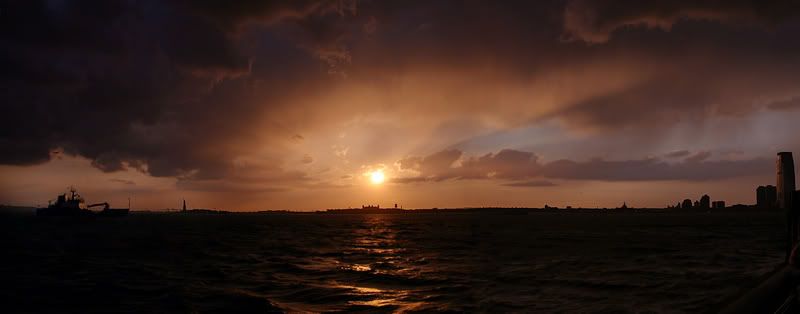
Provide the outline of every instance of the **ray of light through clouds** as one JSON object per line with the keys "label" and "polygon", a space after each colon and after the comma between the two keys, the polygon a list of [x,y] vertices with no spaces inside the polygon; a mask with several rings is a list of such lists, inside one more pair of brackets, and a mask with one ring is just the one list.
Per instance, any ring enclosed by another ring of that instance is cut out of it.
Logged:
{"label": "ray of light through clouds", "polygon": [[195,207],[243,210],[270,209],[313,209],[399,203],[405,207],[574,205],[596,207],[616,206],[625,201],[635,206],[663,206],[707,193],[730,203],[752,203],[755,186],[772,183],[775,152],[799,150],[800,82],[800,8],[795,1],[244,1],[222,5],[212,1],[111,1],[96,2],[70,1],[8,1],[2,28],[2,113],[0,123],[0,203],[40,205],[70,184],[78,187],[87,198],[121,204],[133,197],[135,208],[177,208],[184,197]]}

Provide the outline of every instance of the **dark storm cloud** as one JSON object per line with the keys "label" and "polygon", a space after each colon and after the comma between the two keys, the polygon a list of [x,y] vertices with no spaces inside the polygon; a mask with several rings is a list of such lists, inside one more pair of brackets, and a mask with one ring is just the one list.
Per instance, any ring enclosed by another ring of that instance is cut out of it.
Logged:
{"label": "dark storm cloud", "polygon": [[[667,130],[678,124],[701,125],[709,119],[724,116],[741,116],[753,113],[758,107],[754,104],[765,95],[797,94],[800,90],[797,86],[791,83],[797,76],[800,65],[797,58],[788,58],[781,62],[769,61],[754,61],[749,57],[734,55],[719,56],[716,60],[712,56],[699,55],[685,59],[674,57],[663,58],[657,57],[654,67],[663,68],[646,79],[635,82],[623,88],[607,91],[568,105],[545,116],[567,122],[571,128],[607,131],[634,131],[652,136],[651,131]],[[682,67],[671,66],[669,62],[678,62]],[[725,67],[731,63],[738,63],[737,67]],[[765,57],[775,53],[771,52],[764,52]],[[699,58],[700,62],[688,59]],[[781,56],[774,56],[777,61]]]}
{"label": "dark storm cloud", "polygon": [[[568,127],[634,131],[639,135],[652,128],[669,128],[683,121],[699,121],[722,112],[747,113],[753,99],[775,95],[797,95],[798,45],[791,30],[779,29],[767,36],[761,31],[684,23],[686,28],[655,34],[633,32],[597,46],[558,40],[563,33],[590,42],[606,41],[617,28],[640,24],[667,29],[680,18],[721,20],[727,26],[738,20],[778,25],[796,11],[791,2],[701,1],[697,2],[573,1],[487,1],[363,1],[356,6],[354,1],[108,1],[9,1],[4,9],[0,41],[0,77],[3,114],[0,118],[0,164],[31,165],[48,161],[54,148],[91,159],[96,168],[108,172],[131,168],[184,180],[252,179],[239,176],[239,156],[265,153],[265,163],[280,164],[286,142],[303,142],[303,120],[347,121],[354,116],[396,110],[419,103],[393,119],[450,114],[497,121],[501,127],[549,118],[565,121]],[[458,150],[400,161],[403,168],[420,171],[421,177],[401,180],[441,180],[453,178],[492,178],[522,180],[551,173],[558,179],[589,163],[543,164],[531,153],[509,150],[465,159]],[[705,159],[681,167],[653,160],[597,163],[625,171],[650,166],[655,180],[669,176],[658,171],[716,165]],[[348,83],[382,96],[405,90],[408,81],[408,99],[377,98],[374,103],[357,104],[360,94],[334,99],[324,92]],[[269,166],[259,174],[291,181],[303,176]],[[333,79],[328,73],[343,74],[348,80]],[[431,102],[418,101],[417,95],[429,95]],[[509,86],[518,86],[521,96],[508,91]],[[637,178],[632,174],[619,174],[611,178]],[[302,101],[316,96],[313,106]],[[622,83],[606,86],[602,83],[617,80]],[[313,165],[325,162],[314,155]],[[700,179],[682,172],[682,178]],[[787,107],[774,103],[772,109]]]}
{"label": "dark storm cloud", "polygon": [[689,82],[678,79],[659,79],[641,83],[623,90],[597,96],[573,105],[561,112],[557,112],[554,116],[566,120],[579,127],[590,128],[608,129],[651,128],[656,126],[673,125],[683,117],[695,113],[702,112],[706,106],[712,102],[712,91],[708,91],[708,86],[701,87]]}
{"label": "dark storm cloud", "polygon": [[308,49],[310,53],[327,62],[330,50],[337,50],[340,38],[347,31],[340,29],[340,17],[357,12],[355,0],[285,1],[238,1],[233,3],[214,1],[179,1],[167,9],[174,14],[164,25],[165,31],[171,40],[165,41],[165,50],[185,65],[202,73],[210,70],[231,75],[247,73],[252,58],[243,54],[239,47],[244,27],[251,24],[273,26],[285,22],[296,27],[289,27],[291,40]]}
{"label": "dark storm cloud", "polygon": [[[249,24],[264,24],[273,26],[284,21],[278,32],[290,36],[293,41],[330,66],[332,71],[342,71],[337,68],[350,61],[349,52],[343,42],[356,26],[354,22],[341,18],[345,16],[355,18],[357,11],[357,2],[353,0],[303,0],[299,1],[285,0],[277,1],[238,1],[233,3],[216,1],[179,1],[177,7],[196,16],[202,17],[204,21],[222,29],[229,35],[241,32],[242,26]],[[195,32],[201,36],[205,32]]]}
{"label": "dark storm cloud", "polygon": [[[542,120],[535,108],[554,107],[542,115],[565,121],[570,128],[610,131],[617,130],[640,130],[652,137],[651,130],[666,130],[684,121],[697,126],[709,119],[724,115],[741,115],[753,112],[752,102],[767,95],[783,95],[797,92],[796,81],[800,68],[797,57],[796,30],[793,2],[727,1],[572,1],[504,2],[498,1],[438,2],[424,5],[412,1],[383,4],[367,3],[359,6],[359,14],[374,15],[378,25],[376,35],[368,40],[352,43],[353,73],[368,76],[370,83],[409,69],[418,64],[429,65],[422,73],[458,73],[465,77],[483,77],[469,71],[473,69],[492,69],[484,79],[476,79],[475,92],[439,90],[451,100],[448,104],[436,104],[425,109],[479,115],[500,115],[503,108],[495,94],[508,95],[507,91],[495,89],[522,84],[533,94],[554,93],[552,98],[522,100],[509,106],[516,106],[513,117],[503,117],[508,124],[523,124],[515,119],[538,122]],[[559,41],[560,34],[574,30],[564,13],[576,10],[591,15],[599,26],[616,25],[625,29],[626,34],[601,46]],[[667,32],[629,27],[629,19],[638,21],[651,15],[660,18],[667,22],[681,21]],[[621,83],[609,87],[593,89],[599,84],[617,80]],[[700,11],[710,13],[708,18],[699,16]],[[753,16],[740,24],[740,17]]]}
{"label": "dark storm cloud", "polygon": [[[400,161],[401,166],[406,168],[410,161],[413,167],[404,169],[418,170],[419,176],[400,178],[394,182],[403,183],[426,181],[439,181],[449,179],[495,179],[518,180],[542,177],[556,179],[591,180],[608,181],[648,181],[671,180],[700,181],[731,178],[769,173],[772,166],[771,161],[766,159],[734,160],[707,160],[711,153],[701,152],[687,158],[682,162],[672,163],[656,158],[614,161],[599,159],[593,159],[586,161],[576,161],[563,159],[541,164],[533,153],[506,149],[494,154],[487,154],[483,156],[466,158],[459,165],[456,161],[462,153],[457,150],[450,150],[422,158],[411,157]],[[512,182],[504,185],[517,186],[544,186],[540,180]],[[414,160],[440,159],[448,155],[447,162],[429,163],[424,169],[421,163],[414,163]]]}
{"label": "dark storm cloud", "polygon": [[646,1],[624,0],[596,1],[584,0],[572,0],[567,4],[564,14],[564,34],[567,40],[580,40],[590,43],[600,43],[608,41],[614,31],[627,27],[639,27],[658,28],[669,31],[675,23],[682,19],[711,20],[726,23],[756,23],[770,27],[786,19],[797,15],[800,5],[797,1],[719,0],[679,1]]}
{"label": "dark storm cloud", "polygon": [[631,1],[625,0],[595,1],[569,1],[563,11],[563,34],[569,39],[602,44],[586,46],[586,51],[594,51],[593,57],[603,59],[606,52],[628,56],[633,63],[641,62],[643,76],[618,89],[610,89],[564,107],[551,114],[574,128],[598,130],[634,130],[651,138],[657,138],[651,131],[666,130],[678,124],[699,125],[712,118],[727,115],[747,115],[755,110],[754,103],[765,97],[783,97],[797,94],[798,88],[790,83],[798,77],[798,60],[790,51],[796,54],[800,50],[795,41],[800,2],[794,1]]}
{"label": "dark storm cloud", "polygon": [[305,18],[312,15],[335,12],[352,11],[356,10],[354,0],[302,0],[240,1],[233,2],[208,0],[198,1],[176,1],[178,7],[203,16],[218,23],[227,28],[234,28],[243,22],[252,21],[264,21],[268,23],[273,23],[283,19],[291,18],[298,19]]}
{"label": "dark storm cloud", "polygon": [[234,158],[257,149],[255,145],[262,141],[278,144],[271,137],[290,138],[281,125],[264,125],[261,115],[272,108],[280,107],[299,79],[309,86],[326,79],[324,71],[319,71],[314,55],[297,49],[307,41],[292,44],[276,37],[262,39],[263,47],[242,44],[243,24],[256,21],[268,26],[287,20],[297,23],[314,16],[332,14],[339,16],[354,8],[351,1],[244,1],[231,4],[213,1],[162,2],[141,1],[10,1],[3,10],[0,62],[5,70],[1,73],[3,114],[0,118],[0,164],[29,165],[49,161],[51,149],[62,148],[65,154],[87,156],[99,170],[110,172],[130,168],[140,169],[152,175],[203,179],[224,177],[232,170]]}

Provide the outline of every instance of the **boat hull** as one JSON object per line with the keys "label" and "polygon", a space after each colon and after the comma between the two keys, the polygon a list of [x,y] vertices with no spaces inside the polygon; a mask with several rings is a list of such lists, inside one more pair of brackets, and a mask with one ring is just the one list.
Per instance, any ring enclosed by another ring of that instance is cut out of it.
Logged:
{"label": "boat hull", "polygon": [[88,216],[93,215],[93,212],[85,209],[77,208],[57,208],[50,207],[46,208],[38,208],[36,212],[37,216]]}
{"label": "boat hull", "polygon": [[68,217],[82,217],[89,216],[112,217],[116,217],[125,216],[129,213],[129,209],[125,208],[109,208],[99,212],[95,212],[90,210],[77,208],[39,208],[35,211],[37,216],[45,216]]}

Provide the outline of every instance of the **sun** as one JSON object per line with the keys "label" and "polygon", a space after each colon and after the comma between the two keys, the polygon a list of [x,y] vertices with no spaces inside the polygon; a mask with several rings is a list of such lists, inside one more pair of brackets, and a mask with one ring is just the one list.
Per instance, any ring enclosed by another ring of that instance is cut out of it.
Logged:
{"label": "sun", "polygon": [[372,184],[380,184],[384,182],[385,180],[385,176],[382,170],[375,170],[377,171],[373,171],[370,175],[370,180]]}

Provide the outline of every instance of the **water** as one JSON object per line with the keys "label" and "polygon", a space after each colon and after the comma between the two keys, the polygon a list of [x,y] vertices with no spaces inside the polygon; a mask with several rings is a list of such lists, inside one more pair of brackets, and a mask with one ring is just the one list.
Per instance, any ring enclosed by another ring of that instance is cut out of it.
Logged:
{"label": "water", "polygon": [[133,313],[156,312],[239,312],[348,311],[387,312],[420,311],[517,312],[713,312],[752,286],[783,261],[783,216],[779,213],[533,213],[525,215],[457,214],[351,215],[290,214],[191,215],[135,213],[127,217],[111,219],[38,219],[31,215],[3,214],[0,224],[5,257],[0,269],[5,289],[0,289],[0,301],[12,312],[122,312]]}

